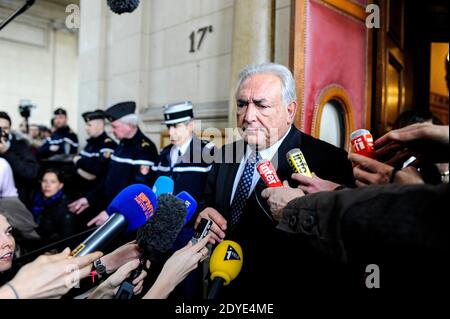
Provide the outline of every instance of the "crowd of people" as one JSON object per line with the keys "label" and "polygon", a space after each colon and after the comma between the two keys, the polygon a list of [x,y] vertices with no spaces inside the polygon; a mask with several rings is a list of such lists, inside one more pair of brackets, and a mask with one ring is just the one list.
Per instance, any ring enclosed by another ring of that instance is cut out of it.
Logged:
{"label": "crowd of people", "polygon": [[[31,124],[28,138],[11,130],[11,119],[5,111],[0,114],[0,298],[51,298],[63,296],[101,265],[106,275],[81,296],[85,298],[114,298],[120,285],[140,263],[142,249],[130,236],[117,239],[107,250],[73,258],[69,249],[56,250],[51,245],[103,224],[109,217],[106,208],[123,189],[134,184],[153,185],[158,177],[167,176],[174,181],[174,194],[187,190],[199,204],[195,216],[181,229],[168,257],[161,265],[148,265],[133,281],[134,293],[141,298],[172,298],[204,299],[205,271],[200,265],[212,250],[206,247],[229,239],[241,244],[245,258],[240,275],[222,291],[221,298],[292,298],[292,289],[365,288],[365,266],[376,263],[381,269],[383,286],[396,288],[436,284],[441,270],[438,265],[449,249],[448,215],[443,207],[448,196],[449,127],[434,123],[431,115],[404,114],[395,129],[375,140],[376,157],[371,158],[343,150],[300,131],[293,125],[297,108],[296,85],[291,72],[282,65],[267,63],[244,67],[236,84],[237,126],[242,138],[219,149],[213,144],[196,138],[193,105],[189,101],[167,105],[163,113],[171,144],[158,153],[155,144],[140,130],[135,101],[117,103],[105,110],[93,110],[83,114],[88,139],[84,148],[79,150],[78,139],[67,123],[67,112],[61,108],[55,110],[51,135]],[[270,160],[284,186],[269,189],[260,177],[255,165],[261,160]],[[300,148],[312,173],[312,178],[294,173],[286,158],[288,151]],[[190,240],[202,217],[213,221],[209,235],[194,245]],[[15,258],[47,245],[52,248],[51,252],[23,265],[15,265]],[[112,137],[105,132],[105,120],[110,122]]]}

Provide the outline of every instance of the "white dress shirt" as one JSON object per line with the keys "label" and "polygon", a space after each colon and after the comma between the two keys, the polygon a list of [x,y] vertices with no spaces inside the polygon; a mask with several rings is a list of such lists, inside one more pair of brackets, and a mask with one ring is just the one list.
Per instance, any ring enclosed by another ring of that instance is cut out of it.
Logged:
{"label": "white dress shirt", "polygon": [[172,167],[176,164],[178,160],[179,154],[182,154],[179,156],[183,156],[186,152],[192,140],[192,136],[191,138],[180,146],[174,145],[171,149],[170,153],[171,163],[171,167]]}

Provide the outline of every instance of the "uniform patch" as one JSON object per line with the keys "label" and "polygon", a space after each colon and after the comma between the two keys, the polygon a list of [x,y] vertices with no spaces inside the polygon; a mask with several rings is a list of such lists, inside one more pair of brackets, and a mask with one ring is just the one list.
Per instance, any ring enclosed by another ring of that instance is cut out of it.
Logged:
{"label": "uniform patch", "polygon": [[150,166],[146,165],[141,165],[140,168],[140,173],[143,175],[147,175],[150,171]]}
{"label": "uniform patch", "polygon": [[103,152],[103,154],[104,158],[109,159],[111,155],[111,152]]}
{"label": "uniform patch", "polygon": [[146,140],[142,140],[141,147],[143,147],[150,146],[150,145]]}

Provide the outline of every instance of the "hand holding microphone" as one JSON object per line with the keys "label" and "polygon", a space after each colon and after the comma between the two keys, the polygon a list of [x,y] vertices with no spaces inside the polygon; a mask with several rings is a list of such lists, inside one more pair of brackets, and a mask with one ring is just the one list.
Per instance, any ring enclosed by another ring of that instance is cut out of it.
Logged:
{"label": "hand holding microphone", "polygon": [[185,279],[190,272],[198,267],[198,263],[207,256],[209,250],[205,247],[210,237],[209,235],[204,238],[193,245],[191,241],[184,247],[173,254],[164,265],[162,270],[154,284],[143,298],[144,299],[166,299],[168,296],[179,283]]}
{"label": "hand holding microphone", "polygon": [[198,226],[202,219],[207,219],[213,222],[210,229],[210,242],[213,244],[221,242],[225,237],[225,232],[227,229],[227,222],[225,218],[215,209],[210,207],[206,207],[202,212],[200,212],[196,220],[195,227],[199,227]]}
{"label": "hand holding microphone", "polygon": [[[140,263],[140,259],[132,259],[123,265],[103,282],[89,295],[88,299],[112,299],[117,293],[122,282],[127,279],[134,270],[138,267]],[[141,293],[143,286],[143,281],[147,275],[147,271],[141,271],[137,277],[132,280],[133,285],[133,294],[136,295]]]}
{"label": "hand holding microphone", "polygon": [[100,250],[107,245],[107,243],[120,233],[124,231],[130,232],[136,230],[148,220],[152,218],[157,208],[157,200],[155,195],[151,189],[147,186],[142,184],[134,184],[124,189],[116,196],[107,209],[110,218],[90,236],[71,252],[73,256],[82,256],[96,250]]}
{"label": "hand holding microphone", "polygon": [[271,188],[267,188],[262,191],[261,196],[266,199],[270,207],[271,212],[274,219],[278,221],[282,220],[282,211],[290,201],[294,199],[305,195],[303,191],[299,188],[291,188],[286,180],[284,181],[282,187]]}

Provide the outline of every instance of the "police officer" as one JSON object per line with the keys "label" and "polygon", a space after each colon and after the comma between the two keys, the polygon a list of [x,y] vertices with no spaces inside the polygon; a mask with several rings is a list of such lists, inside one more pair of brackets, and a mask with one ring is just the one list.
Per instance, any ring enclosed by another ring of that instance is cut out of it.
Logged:
{"label": "police officer", "polygon": [[43,145],[37,149],[37,154],[36,154],[39,159],[46,159],[52,156],[57,154],[61,154],[72,155],[77,154],[78,146],[78,140],[77,136],[70,128],[67,124],[67,113],[63,108],[59,108],[54,111],[54,116],[53,121],[55,130],[53,134],[49,137]]}
{"label": "police officer", "polygon": [[194,128],[194,120],[193,107],[191,102],[183,102],[164,106],[165,123],[169,132],[170,144],[161,151],[158,163],[154,168],[156,172],[156,177],[163,176],[167,176],[173,179],[174,183],[174,194],[184,191],[189,192],[199,203],[202,199],[207,175],[211,169],[212,161],[214,153],[214,144],[199,139],[193,134]]}
{"label": "police officer", "polygon": [[[152,169],[158,157],[157,149],[153,142],[142,133],[138,126],[139,119],[135,113],[136,106],[135,102],[124,102],[113,105],[105,111],[106,118],[111,122],[112,131],[114,135],[120,142],[113,155],[111,155],[107,172],[102,185],[91,192],[85,197],[79,199],[69,205],[69,209],[74,213],[79,214],[91,205],[97,204],[101,201],[104,210],[120,191],[132,184],[139,183],[152,185],[154,181],[154,173]],[[107,212],[102,211],[98,216],[91,221],[89,225],[93,224],[100,225],[108,218]]]}
{"label": "police officer", "polygon": [[[193,107],[191,102],[182,102],[165,106],[164,115],[169,134],[171,144],[166,147],[161,151],[158,164],[154,169],[157,172],[156,177],[163,176],[167,176],[173,179],[174,183],[174,195],[182,191],[186,191],[194,197],[198,203],[203,199],[204,191],[208,173],[211,169],[215,149],[214,144],[198,139],[194,133],[194,120]],[[202,298],[202,268],[198,269],[190,273],[187,277],[174,291],[174,295],[187,299],[197,299]],[[194,233],[194,225],[195,217],[193,217],[189,223],[183,227],[175,242],[173,250],[177,250],[186,245],[192,237]]]}
{"label": "police officer", "polygon": [[86,124],[85,129],[89,138],[85,147],[74,159],[75,168],[79,183],[78,189],[84,194],[92,190],[102,181],[107,172],[110,157],[114,152],[117,146],[116,142],[105,133],[105,121],[106,116],[103,110],[97,110],[83,113],[82,116]]}

